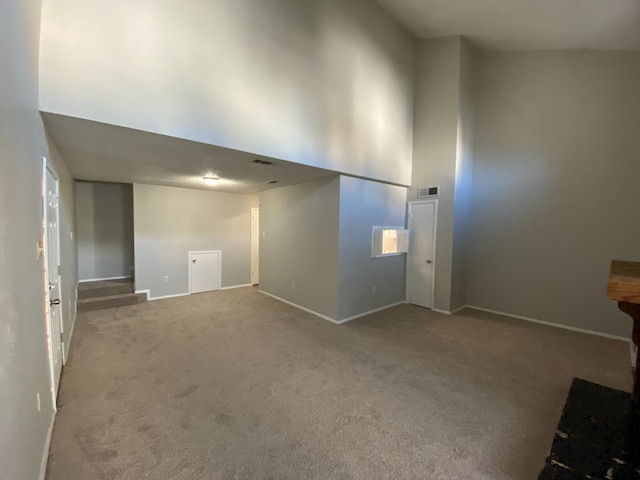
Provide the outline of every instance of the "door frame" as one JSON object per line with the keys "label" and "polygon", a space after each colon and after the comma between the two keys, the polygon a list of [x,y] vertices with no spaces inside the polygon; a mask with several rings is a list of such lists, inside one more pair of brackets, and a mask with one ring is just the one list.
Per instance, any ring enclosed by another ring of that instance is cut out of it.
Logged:
{"label": "door frame", "polygon": [[192,293],[192,284],[191,280],[192,274],[192,269],[191,254],[206,254],[217,253],[219,256],[219,260],[218,283],[219,287],[218,290],[222,290],[222,284],[221,280],[222,272],[222,250],[208,250],[206,251],[189,251],[187,255],[188,269],[188,291],[190,296]]}
{"label": "door frame", "polygon": [[[46,329],[51,387],[53,410],[57,411],[57,401],[58,386],[55,381],[54,363],[53,356],[53,341],[51,319],[49,312],[50,307],[49,303],[49,287],[50,279],[54,276],[54,272],[49,271],[48,219],[47,206],[47,171],[49,171],[55,179],[55,183],[56,195],[59,201],[60,195],[60,178],[56,170],[46,156],[42,156],[42,189],[41,193],[42,199],[42,252],[44,279],[44,293],[45,323]],[[64,329],[63,312],[62,303],[59,310],[61,357],[61,370],[64,366],[66,353],[63,338]],[[60,237],[60,204],[58,203],[56,210],[56,223],[58,226],[57,232],[58,234],[57,251],[59,266],[61,261]],[[61,277],[59,268],[57,269],[59,298],[63,298]]]}
{"label": "door frame", "polygon": [[[409,251],[411,248],[411,235],[413,207],[414,205],[425,204],[434,204],[434,222],[433,235],[432,270],[431,303],[431,310],[434,310],[435,306],[435,291],[437,267],[437,260],[436,256],[437,248],[438,213],[438,206],[439,202],[437,198],[432,199],[418,200],[408,202],[407,213],[407,228],[409,232]],[[408,277],[409,256],[407,255],[406,277]],[[408,303],[407,293],[405,288],[405,301]]]}
{"label": "door frame", "polygon": [[[259,261],[260,239],[259,216],[259,207],[252,207],[250,211],[250,256],[250,281],[251,285],[259,285]],[[254,220],[254,213],[258,213],[258,220],[257,233],[256,231],[257,238],[254,239],[253,231],[254,232],[253,224]],[[254,277],[254,256],[258,258],[255,259],[258,267],[258,272]],[[254,251],[254,240],[256,241],[257,245],[257,251]],[[257,277],[257,282],[253,282],[255,277]]]}

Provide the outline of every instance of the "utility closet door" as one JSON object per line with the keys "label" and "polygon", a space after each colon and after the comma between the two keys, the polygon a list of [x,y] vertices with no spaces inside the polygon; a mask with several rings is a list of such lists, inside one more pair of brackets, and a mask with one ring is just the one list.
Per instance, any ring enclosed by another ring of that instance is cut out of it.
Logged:
{"label": "utility closet door", "polygon": [[433,305],[435,251],[435,236],[437,208],[437,203],[433,202],[416,203],[409,204],[410,233],[409,250],[407,257],[407,302],[413,304],[431,309]]}
{"label": "utility closet door", "polygon": [[190,294],[216,290],[220,290],[220,283],[221,251],[212,251],[210,252],[190,252],[189,256],[190,262]]}

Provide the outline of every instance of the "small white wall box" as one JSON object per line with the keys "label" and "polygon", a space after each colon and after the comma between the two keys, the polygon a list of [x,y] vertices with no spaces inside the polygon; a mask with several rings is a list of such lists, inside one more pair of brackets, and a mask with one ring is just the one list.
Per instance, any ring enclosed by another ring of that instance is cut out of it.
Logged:
{"label": "small white wall box", "polygon": [[372,238],[372,258],[377,258],[381,257],[402,255],[408,253],[408,231],[402,227],[397,227],[378,226],[373,227]]}

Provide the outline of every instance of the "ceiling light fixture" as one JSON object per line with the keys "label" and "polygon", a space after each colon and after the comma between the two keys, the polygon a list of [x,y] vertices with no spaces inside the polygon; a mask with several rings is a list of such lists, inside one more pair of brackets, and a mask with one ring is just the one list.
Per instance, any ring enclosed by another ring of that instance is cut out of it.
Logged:
{"label": "ceiling light fixture", "polygon": [[204,177],[203,177],[205,184],[209,186],[214,186],[218,184],[220,180],[218,177],[214,176],[206,176]]}

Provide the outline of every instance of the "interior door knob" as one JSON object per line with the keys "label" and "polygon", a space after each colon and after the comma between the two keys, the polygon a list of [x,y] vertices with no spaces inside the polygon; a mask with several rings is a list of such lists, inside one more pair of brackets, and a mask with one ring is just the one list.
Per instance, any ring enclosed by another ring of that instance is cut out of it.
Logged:
{"label": "interior door knob", "polygon": [[60,299],[54,299],[50,300],[50,306],[56,305],[60,305],[61,302]]}
{"label": "interior door knob", "polygon": [[195,264],[196,263],[196,259],[193,259],[192,262],[193,263]]}
{"label": "interior door knob", "polygon": [[428,264],[432,264],[432,260],[426,260],[427,265]]}

